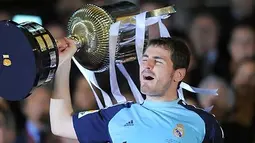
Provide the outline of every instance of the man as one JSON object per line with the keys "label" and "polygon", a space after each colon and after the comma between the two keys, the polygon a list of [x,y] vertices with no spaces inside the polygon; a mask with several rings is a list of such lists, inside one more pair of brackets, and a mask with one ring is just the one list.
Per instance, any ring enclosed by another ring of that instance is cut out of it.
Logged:
{"label": "man", "polygon": [[9,108],[9,106],[5,106],[2,104],[0,104],[0,143],[11,143],[15,142],[16,136],[16,131],[15,127],[16,127],[14,116],[12,112]]}
{"label": "man", "polygon": [[221,56],[224,51],[221,50],[224,48],[219,47],[219,40],[220,40],[219,36],[221,35],[220,30],[219,23],[215,17],[208,11],[204,11],[197,13],[193,19],[189,28],[189,32],[188,34],[192,47],[191,46],[191,51],[193,51],[192,56],[193,57],[188,76],[187,75],[190,84],[197,86],[202,79],[209,75],[214,74],[220,76],[224,76],[228,74],[228,73],[224,71],[227,64],[225,57],[227,56]]}
{"label": "man", "polygon": [[236,100],[234,107],[234,111],[230,112],[229,116],[222,126],[225,132],[226,132],[225,137],[225,142],[227,143],[240,142],[254,142],[255,124],[254,125],[255,117],[255,109],[254,111],[255,103],[255,60],[252,58],[244,58],[238,65],[235,73],[233,77],[232,84],[234,91]]}
{"label": "man", "polygon": [[[63,63],[58,69],[56,73],[55,84],[55,92],[50,104],[50,115],[52,131],[56,135],[77,139],[82,143],[105,143],[109,142],[118,143],[171,143],[175,142],[188,143],[199,143],[204,142],[219,143],[223,142],[223,135],[220,126],[212,115],[187,104],[178,98],[177,91],[178,86],[184,77],[189,63],[190,54],[187,46],[180,40],[168,38],[159,38],[151,41],[144,53],[140,67],[140,72],[141,92],[146,95],[146,101],[142,104],[134,104],[130,102],[124,104],[120,104],[104,109],[97,111],[92,111],[82,112],[72,115],[72,111],[68,85],[69,81],[69,74],[71,62],[71,57],[75,52],[75,47],[72,41],[67,39],[61,40],[58,45],[60,50],[60,59]],[[64,61],[61,59],[68,59]]]}
{"label": "man", "polygon": [[230,66],[230,70],[232,75],[236,72],[237,67],[240,63],[240,62],[246,58],[253,58],[251,57],[255,56],[255,31],[254,26],[248,23],[242,23],[238,25],[233,29],[229,45],[229,51],[231,58]]}
{"label": "man", "polygon": [[22,110],[25,116],[26,116],[26,120],[25,125],[23,130],[18,134],[16,143],[22,143],[26,142],[31,143],[45,143],[49,135],[49,138],[51,134],[48,135],[49,129],[48,118],[49,120],[49,112],[50,94],[51,94],[49,89],[46,88],[48,87],[37,87],[30,96],[25,99],[22,105]]}
{"label": "man", "polygon": [[201,107],[205,109],[210,107],[213,106],[211,113],[215,115],[215,117],[220,124],[221,124],[226,121],[228,116],[229,116],[229,112],[233,111],[234,110],[235,100],[235,96],[231,87],[224,79],[218,76],[214,75],[210,75],[202,79],[202,80],[199,85],[199,88],[216,89],[214,88],[218,89],[218,96],[208,96],[201,94],[198,95],[198,100]]}

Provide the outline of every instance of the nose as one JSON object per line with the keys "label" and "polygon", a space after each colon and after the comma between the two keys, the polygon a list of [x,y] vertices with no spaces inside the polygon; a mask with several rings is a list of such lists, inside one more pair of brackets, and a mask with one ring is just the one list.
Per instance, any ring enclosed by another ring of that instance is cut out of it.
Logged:
{"label": "nose", "polygon": [[151,60],[152,59],[148,59],[144,64],[145,69],[153,70],[151,69],[153,69],[155,65],[155,61]]}

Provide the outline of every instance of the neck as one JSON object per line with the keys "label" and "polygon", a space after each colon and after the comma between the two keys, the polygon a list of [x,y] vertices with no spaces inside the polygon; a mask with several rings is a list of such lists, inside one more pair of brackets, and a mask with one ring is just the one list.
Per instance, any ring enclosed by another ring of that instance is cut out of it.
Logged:
{"label": "neck", "polygon": [[175,100],[178,98],[177,92],[177,88],[169,88],[166,92],[161,95],[149,96],[151,95],[146,95],[146,100],[151,101],[160,101],[167,102]]}

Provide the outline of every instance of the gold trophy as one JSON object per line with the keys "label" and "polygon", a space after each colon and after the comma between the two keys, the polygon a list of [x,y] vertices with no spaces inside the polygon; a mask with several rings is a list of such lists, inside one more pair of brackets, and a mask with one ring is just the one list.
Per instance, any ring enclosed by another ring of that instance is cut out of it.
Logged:
{"label": "gold trophy", "polygon": [[[109,63],[108,57],[109,47],[109,30],[111,25],[115,22],[119,21],[123,24],[131,24],[135,25],[135,19],[134,15],[128,16],[116,17],[117,13],[121,13],[120,11],[128,11],[126,10],[135,7],[131,4],[133,3],[125,2],[112,7],[120,7],[114,13],[113,15],[107,11],[112,11],[114,10],[107,10],[111,8],[106,7],[102,7],[102,8],[95,5],[87,4],[84,8],[80,9],[74,13],[70,19],[68,26],[68,31],[71,38],[75,40],[79,49],[77,53],[74,56],[81,65],[85,68],[91,70],[95,72],[100,72],[106,70]],[[121,29],[120,31],[117,49],[116,50],[116,61],[124,63],[130,61],[135,60],[136,56],[135,48],[134,47],[135,43],[133,42],[126,45],[120,44],[123,43],[135,35],[135,30]],[[147,13],[146,18],[151,17],[170,14],[175,13],[174,7],[170,6],[165,8],[157,9]],[[123,8],[120,8],[124,4]]]}
{"label": "gold trophy", "polygon": [[[59,64],[58,59],[58,50],[56,41],[46,29],[37,23],[32,22],[16,23],[12,21],[0,21],[0,39],[1,41],[0,56],[2,56],[0,60],[1,64],[0,69],[0,96],[8,100],[20,100],[26,98],[33,89],[46,83],[53,79],[57,68]],[[74,12],[69,21],[68,26],[68,35],[67,37],[72,39],[76,42],[77,51],[74,56],[77,61],[85,68],[94,72],[103,72],[108,68],[109,60],[109,30],[111,25],[119,20],[123,24],[135,25],[136,23],[134,15],[127,15],[127,13],[135,13],[138,9],[133,3],[127,2],[122,2],[112,5],[104,6],[100,7],[92,4],[88,4]],[[116,53],[116,62],[125,63],[136,59],[135,42],[126,42],[135,35],[135,29],[124,28],[119,31]],[[151,11],[146,14],[146,18],[171,14],[176,12],[173,6],[169,6]]]}

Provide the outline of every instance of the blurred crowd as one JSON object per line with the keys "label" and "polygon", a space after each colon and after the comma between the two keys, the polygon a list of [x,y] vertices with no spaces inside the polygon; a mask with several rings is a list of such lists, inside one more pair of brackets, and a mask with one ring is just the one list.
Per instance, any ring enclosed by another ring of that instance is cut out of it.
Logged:
{"label": "blurred crowd", "polygon": [[[172,15],[170,18],[163,21],[169,30],[172,36],[180,37],[186,40],[192,54],[190,66],[185,81],[193,86],[205,88],[218,89],[218,96],[199,95],[187,92],[185,92],[185,98],[188,103],[200,108],[211,110],[223,128],[226,143],[255,143],[255,47],[255,25],[254,0],[191,0],[133,0],[129,0],[139,5],[140,11],[148,11],[170,5],[174,4],[178,13]],[[52,82],[48,84],[34,89],[29,97],[22,101],[6,101],[0,97],[0,143],[48,143],[52,142],[61,143],[75,143],[79,141],[54,136],[50,131],[49,122],[49,107],[50,97],[52,93]],[[56,0],[53,8],[56,16],[53,20],[43,21],[43,26],[50,31],[54,38],[61,38],[67,35],[66,27],[70,15],[76,10],[88,3],[93,3],[100,6],[116,2],[116,0]],[[73,107],[75,111],[90,110],[98,108],[92,91],[86,80],[73,63],[70,79],[70,84]],[[137,63],[133,62],[125,65],[139,88],[138,67]],[[104,72],[96,75],[100,85],[108,92],[110,91],[108,73]],[[130,100],[134,99],[126,82],[120,82],[121,92]],[[0,20],[11,19],[14,13],[6,9],[0,9]],[[159,37],[158,26],[153,24],[149,29],[149,39]],[[124,81],[120,74],[118,74],[120,81]]]}

